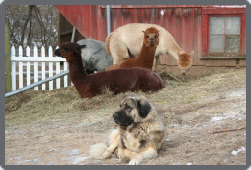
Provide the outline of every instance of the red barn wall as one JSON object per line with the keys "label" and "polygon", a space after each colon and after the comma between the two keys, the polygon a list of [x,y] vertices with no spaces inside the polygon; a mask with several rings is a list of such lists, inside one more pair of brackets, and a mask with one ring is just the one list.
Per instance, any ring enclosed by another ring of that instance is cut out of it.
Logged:
{"label": "red barn wall", "polygon": [[[170,32],[180,46],[182,48],[188,53],[194,50],[193,61],[193,65],[207,65],[206,63],[211,61],[201,60],[202,53],[201,30],[201,23],[202,9],[203,5],[184,5],[180,6],[162,5],[111,5],[111,31],[112,31],[120,26],[130,23],[150,23],[157,24],[163,27]],[[106,5],[58,5],[57,8],[62,15],[67,18],[70,23],[75,26],[78,30],[84,37],[104,41],[107,35],[106,22]],[[173,65],[177,65],[177,62],[170,56],[166,55],[160,57],[160,64]],[[163,15],[160,13],[163,11]],[[130,36],[129,32],[127,36]]]}

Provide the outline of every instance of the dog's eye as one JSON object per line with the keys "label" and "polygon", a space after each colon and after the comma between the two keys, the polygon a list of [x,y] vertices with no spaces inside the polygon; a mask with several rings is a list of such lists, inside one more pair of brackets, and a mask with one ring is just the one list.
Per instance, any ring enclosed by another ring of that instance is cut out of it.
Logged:
{"label": "dog's eye", "polygon": [[127,107],[126,110],[131,111],[132,109],[133,108]]}
{"label": "dog's eye", "polygon": [[125,104],[125,109],[128,110],[132,110],[132,109],[129,105]]}

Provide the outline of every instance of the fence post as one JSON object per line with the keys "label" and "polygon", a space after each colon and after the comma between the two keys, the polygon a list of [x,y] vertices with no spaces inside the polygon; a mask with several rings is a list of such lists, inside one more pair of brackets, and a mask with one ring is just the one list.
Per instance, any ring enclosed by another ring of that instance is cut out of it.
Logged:
{"label": "fence post", "polygon": [[[60,62],[56,62],[56,74],[59,74],[60,72]],[[56,89],[59,89],[61,87],[60,83],[60,79],[59,77],[56,81]]]}
{"label": "fence post", "polygon": [[[45,67],[45,62],[42,62],[42,79],[43,81],[46,77],[46,76],[45,73],[46,75],[45,70],[46,70]],[[45,48],[43,45],[41,48],[41,57],[44,58],[45,58]],[[45,90],[46,89],[46,85],[44,84],[42,84],[42,90]]]}
{"label": "fence post", "polygon": [[[31,75],[30,77],[31,73],[31,66],[30,62],[27,62],[26,70],[27,76],[27,86],[31,84]],[[30,57],[30,47],[28,46],[27,45],[26,52],[27,57]]]}
{"label": "fence post", "polygon": [[[21,60],[19,63],[19,74],[18,72],[19,76],[19,89],[22,88],[23,88],[23,63]],[[21,46],[20,45],[18,50],[19,52],[19,57],[23,57],[23,47]]]}
{"label": "fence post", "polygon": [[5,90],[7,92],[11,91],[11,61],[10,57],[11,59],[10,52],[11,54],[10,41],[9,24],[7,23],[5,23],[5,71],[6,75],[5,79],[6,83]]}
{"label": "fence post", "polygon": [[[53,75],[53,62],[49,62],[49,77],[52,77]],[[53,50],[51,46],[49,48],[49,58],[52,58],[53,56]],[[53,90],[53,81],[50,81],[49,84],[49,90]]]}
{"label": "fence post", "polygon": [[[34,83],[38,82],[38,62],[34,62]],[[34,47],[34,51],[33,49],[34,57],[34,58],[38,58],[38,49],[35,45]],[[38,90],[38,87],[35,87],[34,90]]]}
{"label": "fence post", "polygon": [[[11,70],[12,84],[12,91],[16,90],[16,63],[17,62],[13,61],[11,63]],[[16,50],[14,46],[12,46],[11,51],[11,58],[15,58],[16,56]]]}

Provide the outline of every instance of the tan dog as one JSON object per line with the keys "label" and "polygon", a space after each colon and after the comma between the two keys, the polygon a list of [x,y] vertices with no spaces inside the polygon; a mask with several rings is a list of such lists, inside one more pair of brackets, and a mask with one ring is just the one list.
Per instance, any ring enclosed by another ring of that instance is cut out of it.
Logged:
{"label": "tan dog", "polygon": [[[181,70],[182,74],[185,74],[192,64],[192,59],[193,51],[191,54],[187,54],[183,49],[182,50],[170,33],[164,28],[160,26],[155,24],[139,23],[130,23],[132,24],[127,24],[116,29],[107,37],[105,42],[106,46],[107,53],[111,55],[114,59],[113,64],[118,64],[122,63],[125,59],[129,58],[129,54],[134,56],[138,56],[140,52],[141,48],[141,44],[143,41],[144,35],[142,34],[142,30],[145,30],[150,27],[156,27],[159,31],[159,44],[157,48],[155,53],[155,57],[158,57],[160,55],[170,54],[177,62]],[[154,61],[153,71],[156,67],[156,58]]]}
{"label": "tan dog", "polygon": [[166,130],[163,122],[160,116],[157,112],[155,108],[144,96],[136,94],[132,94],[123,99],[121,103],[119,111],[115,112],[113,116],[115,121],[119,126],[117,130],[113,130],[109,138],[109,145],[107,146],[103,143],[92,145],[90,151],[90,156],[97,159],[105,159],[110,157],[116,151],[118,156],[120,160],[125,161],[129,161],[129,165],[139,165],[144,159],[156,157],[159,149],[160,149],[166,138]]}

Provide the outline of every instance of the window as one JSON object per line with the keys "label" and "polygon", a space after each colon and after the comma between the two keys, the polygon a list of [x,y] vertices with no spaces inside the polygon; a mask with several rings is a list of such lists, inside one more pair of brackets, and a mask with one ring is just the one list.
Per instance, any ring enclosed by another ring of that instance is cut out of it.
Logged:
{"label": "window", "polygon": [[229,7],[213,6],[207,6],[202,9],[201,24],[201,38],[202,58],[209,58],[207,57],[214,58],[245,58],[246,54],[246,7],[244,6]]}
{"label": "window", "polygon": [[209,26],[209,53],[230,53],[234,52],[235,53],[239,53],[240,51],[240,17],[216,17],[212,16],[214,17],[210,17]]}

